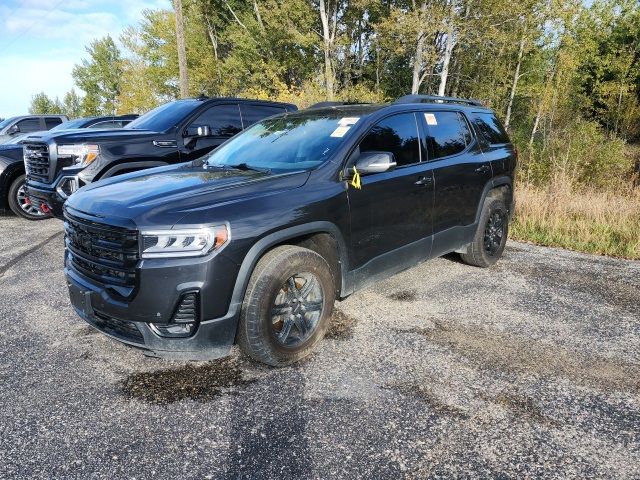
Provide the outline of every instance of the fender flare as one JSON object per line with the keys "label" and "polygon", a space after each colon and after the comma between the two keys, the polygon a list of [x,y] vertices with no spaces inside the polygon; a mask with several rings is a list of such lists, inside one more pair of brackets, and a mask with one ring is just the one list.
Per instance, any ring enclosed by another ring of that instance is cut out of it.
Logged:
{"label": "fender flare", "polygon": [[274,246],[285,242],[289,239],[316,233],[327,233],[335,239],[338,246],[338,252],[342,289],[344,291],[348,269],[348,258],[346,246],[342,233],[336,225],[327,221],[319,221],[298,225],[274,232],[260,239],[249,249],[242,262],[237,276],[228,310],[225,318],[238,316],[251,275],[261,257]]}
{"label": "fender flare", "polygon": [[107,166],[102,174],[96,176],[96,180],[98,179],[109,178],[117,174],[121,171],[126,170],[140,170],[148,168],[158,167],[163,166],[167,166],[169,163],[162,161],[154,161],[148,160],[146,161],[127,161],[111,166],[112,167]]}
{"label": "fender flare", "polygon": [[[499,176],[488,181],[485,185],[482,194],[481,199],[478,205],[475,220],[476,225],[479,221],[483,206],[485,201],[491,190],[497,187],[504,186],[504,185],[509,186],[512,192],[513,197],[513,182],[511,177],[507,176]],[[509,209],[511,207],[508,205]]]}

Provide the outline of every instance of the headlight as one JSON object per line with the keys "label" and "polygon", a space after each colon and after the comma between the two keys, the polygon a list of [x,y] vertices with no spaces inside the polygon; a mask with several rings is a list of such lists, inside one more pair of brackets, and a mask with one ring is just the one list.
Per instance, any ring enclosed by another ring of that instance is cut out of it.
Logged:
{"label": "headlight", "polygon": [[207,227],[196,229],[153,231],[143,231],[141,235],[141,254],[142,258],[156,258],[189,257],[202,256],[207,254],[214,250],[220,249],[228,243],[230,235],[229,229],[227,225],[219,225],[221,226]]}
{"label": "headlight", "polygon": [[71,157],[75,166],[78,165],[87,166],[95,160],[99,153],[99,146],[97,145],[79,144],[81,145],[59,145],[57,148],[58,157]]}

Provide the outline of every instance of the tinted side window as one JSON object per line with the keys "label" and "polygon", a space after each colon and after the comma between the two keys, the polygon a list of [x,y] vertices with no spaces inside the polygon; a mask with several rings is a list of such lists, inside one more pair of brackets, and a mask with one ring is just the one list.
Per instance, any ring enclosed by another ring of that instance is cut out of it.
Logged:
{"label": "tinted side window", "polygon": [[223,105],[216,105],[206,110],[202,113],[190,124],[195,127],[208,125],[210,127],[212,136],[231,137],[242,130],[242,125],[240,115],[239,104],[227,104]]}
{"label": "tinted side window", "polygon": [[372,128],[360,144],[360,152],[375,151],[384,151],[393,153],[396,162],[398,166],[407,165],[419,162],[420,158],[419,135],[416,119],[413,113],[407,113],[405,114],[398,114],[384,119]]}
{"label": "tinted side window", "polygon": [[45,122],[46,128],[47,130],[52,128],[62,123],[62,120],[59,118],[45,118]]}
{"label": "tinted side window", "polygon": [[245,128],[267,117],[281,113],[285,113],[285,109],[281,107],[262,105],[240,104],[240,108],[242,116],[243,127]]}
{"label": "tinted side window", "polygon": [[434,159],[440,158],[456,154],[462,152],[470,142],[470,134],[468,125],[460,117],[459,112],[427,112],[423,114],[428,127],[429,134],[432,140],[434,152]]}
{"label": "tinted side window", "polygon": [[509,138],[504,128],[494,114],[488,113],[474,113],[474,124],[486,140],[491,144],[498,144],[509,143]]}
{"label": "tinted side window", "polygon": [[104,121],[96,123],[86,128],[95,129],[109,129],[120,128],[123,126],[121,121],[114,120],[112,121]]}
{"label": "tinted side window", "polygon": [[20,133],[26,133],[33,132],[41,130],[40,123],[40,118],[32,118],[19,121],[17,124],[19,128]]}

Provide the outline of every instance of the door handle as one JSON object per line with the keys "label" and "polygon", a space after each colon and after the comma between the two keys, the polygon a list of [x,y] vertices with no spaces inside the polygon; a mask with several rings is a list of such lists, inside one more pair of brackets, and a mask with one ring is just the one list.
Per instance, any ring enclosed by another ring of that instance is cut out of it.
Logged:
{"label": "door handle", "polygon": [[421,186],[426,186],[432,183],[432,177],[430,176],[422,176],[424,177],[420,177],[415,183],[414,181],[414,185]]}
{"label": "door handle", "polygon": [[475,172],[480,173],[486,173],[490,171],[490,166],[485,164],[475,169]]}

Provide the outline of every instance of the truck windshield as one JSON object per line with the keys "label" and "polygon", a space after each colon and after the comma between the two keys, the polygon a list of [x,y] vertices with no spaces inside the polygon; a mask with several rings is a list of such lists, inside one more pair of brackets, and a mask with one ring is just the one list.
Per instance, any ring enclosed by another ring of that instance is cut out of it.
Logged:
{"label": "truck windshield", "polygon": [[0,130],[2,129],[8,125],[13,122],[16,117],[10,117],[0,122]]}
{"label": "truck windshield", "polygon": [[313,169],[325,162],[335,151],[360,117],[348,117],[339,112],[319,113],[306,113],[289,114],[262,121],[237,136],[210,154],[206,161],[208,166],[233,167],[245,169],[267,170],[275,173]]}
{"label": "truck windshield", "polygon": [[51,129],[51,131],[57,131],[61,130],[81,128],[89,119],[85,118],[80,118],[70,121],[64,122]]}
{"label": "truck windshield", "polygon": [[125,129],[148,130],[159,132],[165,131],[174,126],[195,110],[194,109],[203,102],[196,100],[187,99],[172,102],[162,105],[150,111],[134,120],[123,128]]}

